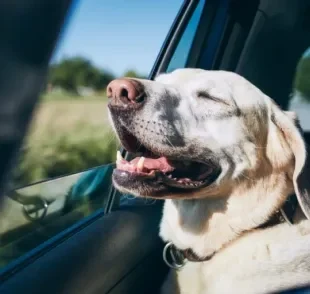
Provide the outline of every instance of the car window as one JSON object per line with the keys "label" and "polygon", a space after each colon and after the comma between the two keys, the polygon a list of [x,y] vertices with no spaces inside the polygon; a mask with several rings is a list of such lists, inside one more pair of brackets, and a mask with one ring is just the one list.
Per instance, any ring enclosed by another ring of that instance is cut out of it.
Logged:
{"label": "car window", "polygon": [[177,46],[169,63],[167,68],[167,72],[170,72],[178,68],[182,68],[186,66],[187,59],[190,51],[199,22],[204,7],[205,1],[199,1],[191,17],[189,22],[184,31],[182,37],[181,37]]}
{"label": "car window", "polygon": [[[147,77],[178,11],[182,4],[181,0],[153,2],[139,0],[127,2],[116,0],[101,1],[97,0],[91,1],[82,0],[78,3],[57,47],[50,65],[47,81],[42,88],[41,98],[36,110],[29,132],[22,147],[17,167],[14,172],[11,184],[12,189],[7,193],[0,212],[0,270],[16,259],[21,258],[28,252],[95,212],[104,210],[112,187],[111,180],[118,143],[108,121],[105,88],[112,79],[120,76]],[[125,203],[131,196],[125,195],[121,203]]]}
{"label": "car window", "polygon": [[301,126],[304,131],[309,132],[310,130],[310,46],[304,53],[301,57],[296,67],[296,71],[293,83],[293,89],[290,101],[289,109],[296,112],[298,116]]}

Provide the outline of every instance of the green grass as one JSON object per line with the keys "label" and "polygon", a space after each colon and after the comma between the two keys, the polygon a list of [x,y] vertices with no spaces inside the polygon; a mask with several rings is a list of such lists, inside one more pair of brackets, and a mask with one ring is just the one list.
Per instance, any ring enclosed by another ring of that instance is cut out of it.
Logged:
{"label": "green grass", "polygon": [[15,185],[21,186],[36,182],[44,179],[51,178],[81,171],[96,166],[109,163],[114,162],[118,144],[112,131],[108,120],[107,111],[107,100],[104,96],[82,97],[76,97],[62,94],[62,96],[54,94],[54,95],[45,95],[38,107],[29,132],[22,149],[18,166],[15,171],[13,181]]}

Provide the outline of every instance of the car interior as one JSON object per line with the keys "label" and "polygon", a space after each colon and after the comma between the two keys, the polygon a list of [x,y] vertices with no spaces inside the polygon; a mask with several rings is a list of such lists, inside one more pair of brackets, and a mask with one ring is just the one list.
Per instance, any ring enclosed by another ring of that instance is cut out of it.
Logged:
{"label": "car interior", "polygon": [[[163,201],[136,199],[129,195],[122,195],[113,188],[111,179],[114,163],[33,184],[25,187],[14,187],[9,180],[18,156],[18,152],[28,128],[47,72],[52,53],[66,23],[74,11],[75,4],[69,0],[29,0],[24,2],[6,1],[0,2],[0,104],[0,193],[0,293],[75,293],[112,293],[158,293],[169,270],[162,258],[163,243],[158,236]],[[298,62],[310,45],[310,3],[306,0],[189,0],[183,2],[150,73],[149,79],[153,79],[158,73],[171,71],[177,68],[184,67],[234,71],[245,77],[273,99],[284,109],[289,109],[293,90],[293,82]],[[288,293],[305,293],[306,289],[288,289]],[[10,217],[14,208],[19,210],[13,224]],[[305,141],[310,144],[310,132],[304,131]],[[122,149],[122,155],[127,159],[133,156]]]}

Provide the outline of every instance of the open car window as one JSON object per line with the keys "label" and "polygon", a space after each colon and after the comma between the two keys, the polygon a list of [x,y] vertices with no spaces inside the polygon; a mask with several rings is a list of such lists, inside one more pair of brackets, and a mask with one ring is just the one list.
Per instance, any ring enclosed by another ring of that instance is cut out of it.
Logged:
{"label": "open car window", "polygon": [[[113,79],[120,76],[126,76],[147,78],[164,40],[182,4],[181,0],[175,0],[170,3],[154,4],[139,1],[134,4],[122,3],[123,9],[115,9],[120,5],[119,1],[107,1],[103,3],[95,1],[79,1],[76,6],[50,63],[48,78],[42,88],[41,97],[35,112],[28,134],[20,151],[20,156],[11,181],[11,189],[5,194],[0,213],[0,271],[38,246],[82,220],[98,212],[104,213],[112,188],[111,178],[117,150],[119,145],[112,131],[107,114],[107,99],[105,93],[106,86]],[[120,205],[150,205],[153,201],[138,200],[133,202],[131,195],[123,195],[120,200]],[[155,33],[147,42],[150,30]],[[160,25],[156,19],[161,18]]]}

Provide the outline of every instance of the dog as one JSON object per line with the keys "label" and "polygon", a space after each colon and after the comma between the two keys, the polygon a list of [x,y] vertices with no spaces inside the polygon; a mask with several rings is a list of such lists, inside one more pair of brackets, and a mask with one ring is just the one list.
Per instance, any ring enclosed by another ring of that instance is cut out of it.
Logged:
{"label": "dog", "polygon": [[[228,293],[268,293],[292,287],[303,286],[310,282],[310,202],[308,194],[310,189],[306,146],[295,113],[281,110],[274,101],[246,79],[236,73],[225,71],[210,71],[186,68],[159,75],[153,80],[123,78],[112,81],[107,88],[109,115],[115,132],[126,150],[139,156],[130,161],[124,160],[118,152],[117,167],[113,173],[113,184],[119,191],[137,196],[165,200],[159,235],[167,244],[166,249],[170,252],[168,264],[173,267],[162,287],[161,293],[199,294]],[[283,208],[294,194],[298,201],[290,221]],[[280,211],[283,217],[274,222],[270,222]]]}

